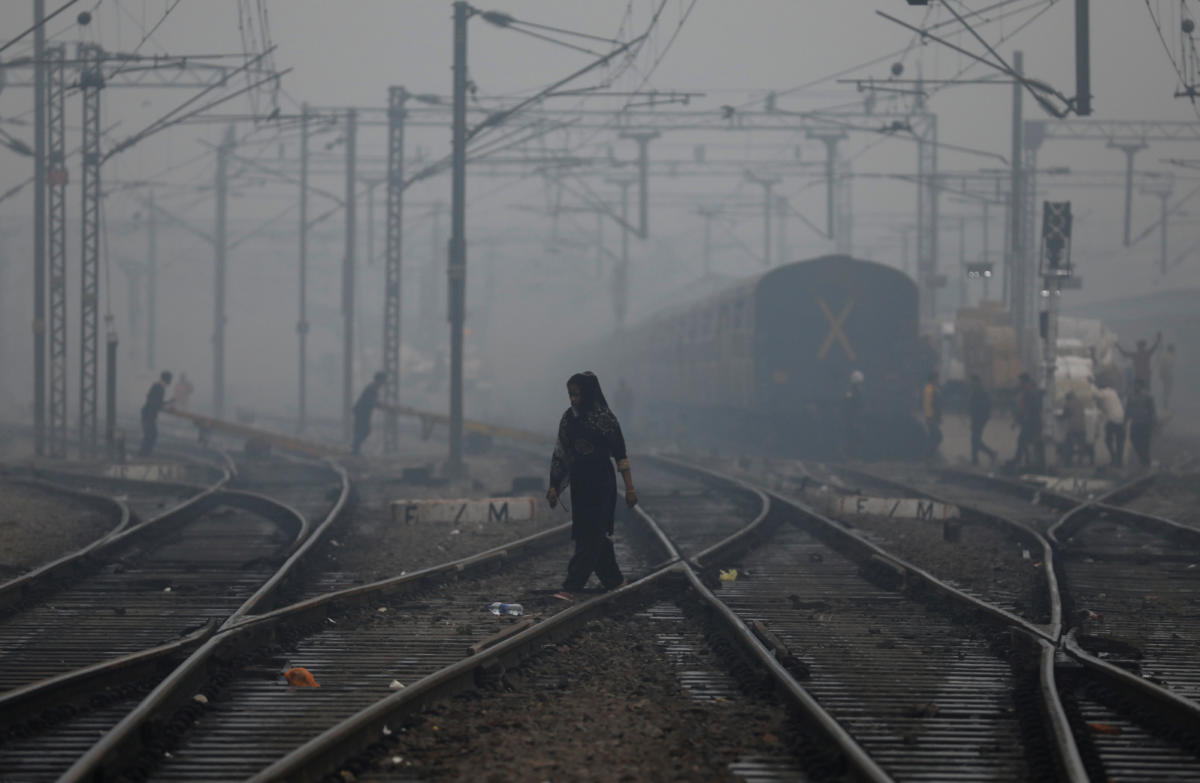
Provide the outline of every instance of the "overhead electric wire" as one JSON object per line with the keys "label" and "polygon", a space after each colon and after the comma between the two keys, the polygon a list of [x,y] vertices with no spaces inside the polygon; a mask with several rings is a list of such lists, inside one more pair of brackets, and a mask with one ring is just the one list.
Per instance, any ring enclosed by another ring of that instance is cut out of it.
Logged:
{"label": "overhead electric wire", "polygon": [[[1146,9],[1149,14],[1163,48],[1172,66],[1180,80],[1182,86],[1186,88],[1188,83],[1180,67],[1176,61],[1164,37],[1161,25],[1150,4],[1149,0],[1145,0]],[[1198,119],[1200,119],[1200,107],[1197,106],[1195,100],[1191,100],[1191,105],[1194,113],[1196,113]]]}
{"label": "overhead electric wire", "polygon": [[[145,31],[140,41],[134,48],[130,54],[137,55],[143,46],[163,24],[171,13],[179,6],[182,0],[174,0],[171,5],[166,8],[162,15],[155,24]],[[111,79],[125,71],[127,66],[123,64],[106,78]]]}
{"label": "overhead electric wire", "polygon": [[2,53],[31,33],[43,26],[55,17],[77,2],[79,0],[68,0],[66,3],[40,20],[36,20],[33,25],[5,43],[0,49],[0,53]]}
{"label": "overhead electric wire", "polygon": [[[641,90],[650,79],[669,51],[692,12],[697,4],[698,0],[691,0],[689,5],[682,15],[674,31],[664,47],[658,55],[634,92],[640,92]],[[630,107],[627,101],[626,108]],[[662,6],[659,7],[661,12]]]}

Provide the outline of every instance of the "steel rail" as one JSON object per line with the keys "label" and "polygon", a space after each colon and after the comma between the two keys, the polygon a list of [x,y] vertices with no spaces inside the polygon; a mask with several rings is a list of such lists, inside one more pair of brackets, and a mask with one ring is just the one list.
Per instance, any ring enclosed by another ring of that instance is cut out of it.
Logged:
{"label": "steel rail", "polygon": [[[1038,658],[1039,692],[1043,717],[1046,722],[1051,747],[1056,754],[1056,765],[1060,774],[1065,780],[1081,783],[1090,780],[1069,719],[1060,699],[1056,674],[1057,656],[1063,635],[1062,601],[1056,565],[1057,551],[1048,539],[1020,522],[958,503],[954,504],[978,517],[995,520],[1033,537],[1040,542],[1051,604],[1051,627],[1054,638],[1023,636]],[[1037,488],[1003,479],[995,480],[972,473],[946,470],[941,473],[961,482],[978,483],[1028,499],[1035,499]],[[945,503],[950,503],[934,493],[867,471],[839,465],[838,471],[860,476],[870,481]],[[1051,492],[1037,499],[1066,506],[1072,499]],[[1087,505],[1087,501],[1077,501],[1071,504],[1072,510]]]}
{"label": "steel rail", "polygon": [[[1055,763],[1064,779],[1073,783],[1085,783],[1089,781],[1067,717],[1057,696],[1054,673],[1056,641],[1034,624],[962,592],[900,558],[891,555],[877,546],[820,514],[806,504],[743,480],[725,477],[777,501],[778,505],[794,508],[803,516],[818,523],[824,529],[852,545],[867,565],[877,564],[894,569],[900,579],[899,589],[910,590],[916,586],[909,583],[909,577],[914,576],[946,595],[975,609],[982,609],[985,614],[1007,626],[1014,626],[1022,637],[1035,644],[1039,658],[1038,671],[1040,680],[1041,710],[1048,724],[1051,746],[1056,754]],[[716,472],[678,460],[669,460],[674,465],[692,468],[707,475],[721,476]],[[736,617],[736,613],[726,607],[726,611]],[[872,768],[878,769],[868,755]],[[841,725],[831,718],[839,730]],[[868,768],[859,771],[866,774]]]}
{"label": "steel rail", "polygon": [[893,571],[909,590],[915,586],[909,582],[914,579],[1005,624],[1016,626],[1035,636],[1054,642],[1057,636],[1037,624],[956,588],[924,569],[897,556],[862,536],[844,527],[803,501],[766,488],[760,488],[764,493],[780,502],[798,509],[803,516],[819,524],[823,530],[850,545],[859,555]]}
{"label": "steel rail", "polygon": [[[702,467],[663,457],[655,457],[654,461],[678,470],[686,470],[730,484],[757,497],[763,507],[758,515],[742,529],[696,554],[691,561],[683,560],[682,567],[692,588],[716,613],[745,651],[766,670],[796,707],[807,726],[818,733],[837,748],[855,779],[883,783],[892,780],[840,723],[816,701],[791,673],[780,664],[775,655],[732,609],[723,602],[704,584],[693,563],[705,568],[720,557],[730,557],[748,545],[752,539],[767,532],[772,503],[770,495],[746,482]],[[669,541],[665,533],[660,534]]]}
{"label": "steel rail", "polygon": [[[638,506],[634,511],[670,555],[667,563],[641,580],[560,613],[492,647],[425,678],[401,692],[384,699],[336,725],[260,772],[252,781],[287,780],[312,781],[382,735],[389,720],[444,697],[473,681],[476,670],[498,662],[509,666],[529,654],[548,638],[562,638],[617,601],[632,600],[637,591],[647,590],[681,571],[698,594],[714,611],[727,630],[779,686],[779,691],[798,709],[806,724],[817,731],[838,749],[855,779],[880,783],[891,780],[833,718],[803,688],[745,624],[706,588],[695,570],[680,554],[678,547],[646,511]],[[769,514],[770,500],[765,494],[741,481],[703,470],[692,470],[711,479],[719,479],[759,498],[763,508],[748,525],[703,551],[706,556],[726,555],[762,531]],[[676,470],[691,470],[686,466],[671,460],[651,459]]]}
{"label": "steel rail", "polygon": [[429,675],[331,727],[249,779],[248,783],[285,780],[309,783],[321,780],[325,772],[384,736],[388,722],[473,685],[477,670],[498,664],[505,666],[513,665],[534,652],[546,642],[562,640],[616,603],[632,599],[645,590],[657,586],[681,568],[678,560],[626,586],[575,605],[493,646]]}
{"label": "steel rail", "polygon": [[1159,714],[1165,714],[1173,725],[1184,728],[1195,736],[1200,737],[1200,703],[1167,689],[1087,652],[1080,644],[1076,637],[1077,629],[1072,629],[1064,636],[1062,647],[1063,651],[1086,668],[1140,703],[1151,708]]}
{"label": "steel rail", "polygon": [[1004,528],[1031,542],[1041,551],[1042,563],[1046,564],[1044,569],[1048,598],[1050,605],[1050,620],[1047,633],[1039,634],[1055,644],[1061,635],[1063,624],[1062,607],[1057,574],[1052,566],[1054,559],[1054,550],[1049,540],[1022,522],[946,499],[935,493],[865,470],[840,465],[836,470],[846,474],[857,476],[864,480],[941,503],[957,506],[975,520]]}
{"label": "steel rail", "polygon": [[[219,619],[211,616],[199,629],[173,641],[119,654],[111,658],[53,674],[39,680],[27,683],[0,694],[0,714],[6,724],[16,724],[39,708],[68,703],[87,693],[109,691],[124,684],[160,679],[188,652],[215,634],[219,628]],[[239,508],[270,521],[291,537],[290,553],[304,539],[308,526],[304,516],[291,507],[260,494],[226,489],[215,489],[205,493],[203,503],[184,503],[130,532],[144,539],[157,539],[167,532],[189,523],[206,511],[218,506]],[[97,548],[97,555],[75,562],[73,571],[92,571],[103,554],[125,546],[127,536],[113,536]],[[31,590],[22,591],[17,598],[28,597]]]}
{"label": "steel rail", "polygon": [[15,577],[0,584],[0,600],[13,583],[26,578],[33,577],[41,571],[54,568],[56,564],[73,557],[82,557],[99,546],[106,540],[118,534],[128,527],[133,517],[128,504],[117,498],[75,488],[53,482],[4,473],[0,473],[0,477],[8,481],[71,497],[81,501],[87,505],[98,510],[108,518],[115,520],[114,525],[92,541],[77,549],[38,565]]}
{"label": "steel rail", "polygon": [[[1200,530],[1169,519],[1111,504],[1107,501],[1115,497],[1126,501],[1151,485],[1155,479],[1152,475],[1141,477],[1113,490],[1094,502],[1084,503],[1062,515],[1046,534],[1056,547],[1055,570],[1063,569],[1065,578],[1067,541],[1076,533],[1096,518],[1101,518],[1148,532],[1169,541],[1185,541],[1193,545],[1200,545]],[[1076,636],[1077,628],[1063,629],[1062,646],[1067,653],[1094,672],[1102,673],[1111,682],[1136,695],[1142,701],[1153,699],[1167,712],[1195,729],[1200,737],[1200,703],[1154,682],[1132,675],[1083,649]]]}
{"label": "steel rail", "polygon": [[[63,581],[77,576],[83,571],[95,567],[100,560],[135,536],[143,535],[146,530],[159,529],[190,518],[194,514],[211,507],[215,495],[227,484],[231,477],[227,471],[216,482],[207,487],[177,484],[169,485],[175,488],[183,487],[190,491],[199,490],[191,497],[151,519],[130,525],[126,525],[88,546],[53,561],[0,585],[0,608],[7,607],[37,592],[52,588]],[[40,475],[55,475],[60,478],[70,475],[77,479],[93,477],[83,474],[52,473],[48,471],[39,471]],[[96,477],[96,482],[128,482],[137,480]],[[138,482],[145,487],[148,482]]]}
{"label": "steel rail", "polygon": [[126,760],[137,756],[150,740],[157,719],[188,702],[205,678],[207,668],[217,655],[250,647],[261,639],[270,638],[276,629],[287,623],[295,624],[315,620],[322,622],[333,609],[356,607],[368,602],[408,594],[433,585],[443,578],[458,576],[490,567],[569,536],[570,524],[563,524],[515,541],[456,560],[422,569],[412,573],[312,598],[259,615],[242,617],[237,623],[223,628],[197,649],[84,755],[61,777],[62,782],[94,780],[96,775],[116,775]]}
{"label": "steel rail", "polygon": [[0,693],[0,715],[31,715],[43,708],[78,696],[82,693],[142,678],[164,660],[195,647],[217,632],[217,621],[211,620],[194,632],[175,641],[109,660]]}
{"label": "steel rail", "polygon": [[311,534],[299,537],[286,562],[240,607],[221,625],[222,631],[245,620],[257,609],[286,589],[326,533],[339,521],[346,508],[352,492],[352,485],[347,470],[340,464],[330,459],[323,462],[339,479],[339,495],[333,506],[322,521],[311,530]]}

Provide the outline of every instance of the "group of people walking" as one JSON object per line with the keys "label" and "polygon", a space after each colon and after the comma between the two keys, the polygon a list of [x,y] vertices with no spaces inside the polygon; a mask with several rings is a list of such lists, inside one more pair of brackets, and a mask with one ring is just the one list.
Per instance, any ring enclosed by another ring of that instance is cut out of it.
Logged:
{"label": "group of people walking", "polygon": [[[1058,448],[1065,465],[1087,458],[1094,462],[1093,446],[1088,442],[1088,406],[1093,400],[1103,423],[1103,438],[1113,467],[1123,467],[1127,438],[1143,468],[1151,465],[1151,448],[1157,416],[1157,406],[1151,392],[1152,356],[1160,348],[1161,332],[1151,346],[1141,339],[1130,352],[1117,345],[1118,351],[1131,360],[1132,390],[1123,400],[1110,378],[1102,378],[1097,384],[1089,377],[1087,390],[1071,390],[1065,395],[1062,414],[1066,436]],[[1021,373],[1013,407],[1013,425],[1019,429],[1014,456],[1006,464],[1010,467],[1040,467],[1043,463],[1043,394],[1028,373]],[[999,455],[984,441],[983,433],[993,414],[993,399],[976,374],[968,381],[967,406],[970,430],[970,458],[973,465],[979,465],[981,453],[994,465]],[[927,458],[935,457],[942,440],[942,418],[941,389],[936,371],[930,373],[922,391],[921,406],[925,436],[924,453]],[[1162,399],[1167,406],[1173,389],[1175,358],[1174,345],[1168,344],[1158,363]]]}

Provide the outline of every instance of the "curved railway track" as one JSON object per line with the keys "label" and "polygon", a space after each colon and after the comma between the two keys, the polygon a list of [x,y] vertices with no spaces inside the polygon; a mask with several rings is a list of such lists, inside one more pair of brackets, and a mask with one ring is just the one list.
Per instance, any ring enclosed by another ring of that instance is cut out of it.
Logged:
{"label": "curved railway track", "polygon": [[[250,777],[334,722],[387,696],[392,679],[408,685],[456,663],[500,633],[524,630],[532,618],[548,618],[568,607],[552,597],[562,578],[570,527],[562,525],[504,547],[400,577],[312,599],[260,616],[248,616],[199,649],[67,775],[67,779],[86,777],[86,770],[105,766],[108,749],[125,760],[106,774],[135,774],[162,780],[242,779]],[[646,549],[619,535],[617,556],[631,577],[646,570]],[[484,608],[498,597],[511,597],[517,589],[529,617],[519,620],[491,615]],[[278,681],[287,665],[303,666],[313,672],[322,687],[292,690]],[[193,700],[199,692],[220,709],[205,710]],[[187,731],[171,731],[173,725],[188,725]],[[164,732],[152,731],[153,726],[168,726]]]}
{"label": "curved railway track", "polygon": [[1052,546],[1063,613],[1062,632],[1058,640],[1066,657],[1059,662],[1056,689],[1090,776],[1095,780],[1200,780],[1200,665],[1194,653],[1200,637],[1195,624],[1200,606],[1200,532],[1172,521],[1112,504],[1129,502],[1153,483],[1153,476],[1144,476],[1087,499],[1051,492],[1020,482],[958,471],[940,471],[938,489],[953,486],[952,493],[985,491],[992,506],[1023,510],[1032,505],[1050,506],[1061,514],[1045,531]]}
{"label": "curved railway track", "polygon": [[[0,621],[0,726],[0,768],[25,780],[53,780],[125,714],[191,650],[257,599],[266,600],[282,581],[280,577],[310,531],[306,517],[287,504],[259,494],[228,488],[234,474],[224,471],[211,486],[196,488],[192,496],[79,554],[59,562],[19,584],[7,585],[5,615]],[[183,489],[180,485],[108,478],[100,481],[107,487],[137,495],[148,508],[168,505]],[[344,474],[327,470],[323,491],[328,491],[331,477],[340,483],[343,502],[349,486]],[[311,493],[311,482],[296,486]]]}

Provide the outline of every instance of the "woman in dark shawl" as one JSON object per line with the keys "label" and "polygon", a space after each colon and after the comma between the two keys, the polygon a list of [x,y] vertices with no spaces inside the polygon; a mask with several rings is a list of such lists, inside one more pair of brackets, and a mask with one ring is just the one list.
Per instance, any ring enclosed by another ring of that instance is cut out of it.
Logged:
{"label": "woman in dark shawl", "polygon": [[623,436],[618,421],[608,406],[597,377],[591,371],[574,375],[566,383],[571,404],[560,420],[556,445],[552,459],[547,500],[553,509],[565,484],[570,483],[572,498],[572,537],[575,542],[575,554],[570,560],[560,599],[573,600],[574,594],[582,590],[594,570],[604,588],[610,590],[623,585],[625,581],[616,562],[612,540],[616,499],[616,483],[612,463],[614,459],[624,481],[626,504],[632,508],[637,502]]}

